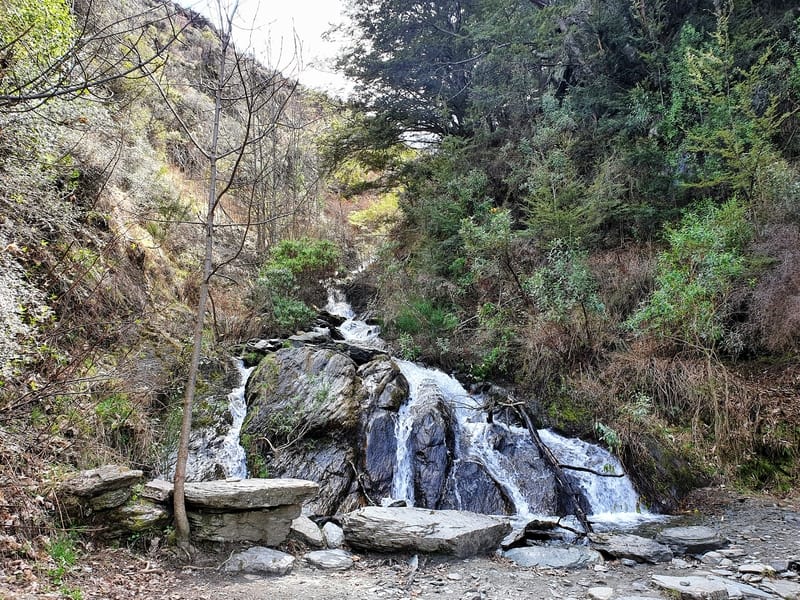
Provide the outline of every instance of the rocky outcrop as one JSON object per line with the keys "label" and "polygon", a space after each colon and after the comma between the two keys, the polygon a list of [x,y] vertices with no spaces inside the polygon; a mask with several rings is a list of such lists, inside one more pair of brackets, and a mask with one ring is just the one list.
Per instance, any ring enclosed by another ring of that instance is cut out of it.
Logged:
{"label": "rocky outcrop", "polygon": [[405,551],[450,554],[462,558],[490,552],[497,548],[503,538],[510,530],[510,524],[489,516],[463,511],[437,511],[425,509],[400,507],[367,507],[343,516],[343,526],[347,543],[353,547],[382,552]]}
{"label": "rocky outcrop", "polygon": [[226,572],[277,575],[286,575],[292,570],[295,560],[292,555],[272,549],[258,546],[254,546],[244,551],[236,553],[225,562],[222,569]]}
{"label": "rocky outcrop", "polygon": [[296,479],[247,479],[186,483],[185,488],[185,498],[188,505],[206,509],[243,510],[260,509],[286,505],[298,505],[318,492],[319,487],[315,482]]}
{"label": "rocky outcrop", "polygon": [[271,476],[300,478],[318,482],[322,491],[307,507],[314,514],[332,514],[342,506],[355,506],[359,504],[355,465],[357,458],[357,437],[361,406],[367,396],[357,372],[355,363],[348,357],[329,349],[303,346],[283,349],[263,359],[249,380],[246,393],[248,416],[243,429],[244,439],[256,440],[247,448],[250,453],[259,453],[265,461],[267,469]]}

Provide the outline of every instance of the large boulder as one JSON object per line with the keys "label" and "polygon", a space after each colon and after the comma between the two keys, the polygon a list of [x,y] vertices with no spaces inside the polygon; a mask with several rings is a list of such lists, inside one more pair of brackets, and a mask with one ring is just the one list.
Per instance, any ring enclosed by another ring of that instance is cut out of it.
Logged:
{"label": "large boulder", "polygon": [[225,512],[221,510],[203,511],[187,509],[187,516],[191,526],[192,536],[197,539],[218,542],[239,542],[243,541],[258,542],[267,546],[278,546],[288,537],[292,521],[300,515],[301,509],[299,505],[286,505],[266,509]]}
{"label": "large boulder", "polygon": [[440,511],[418,508],[396,507],[373,507],[363,508],[345,515],[342,520],[347,543],[352,547],[381,552],[405,551],[450,554],[462,558],[490,552],[497,548],[511,527],[507,522],[489,516],[463,511]]}
{"label": "large boulder", "polygon": [[356,371],[356,364],[348,357],[329,349],[304,347],[282,349],[264,358],[251,376],[247,388],[248,415],[243,430],[243,440],[250,440],[248,451],[260,453],[271,476],[309,479],[319,483],[320,491],[316,498],[307,504],[307,511],[318,514],[333,514],[343,506],[356,506],[360,503],[355,467],[357,461],[358,429],[362,405],[367,395]]}
{"label": "large boulder", "polygon": [[412,473],[416,506],[439,507],[442,500],[452,455],[453,441],[452,419],[449,415],[449,410],[440,390],[433,383],[425,382],[420,385],[418,402],[411,408],[413,412],[413,423],[409,439],[409,453],[413,458]]}
{"label": "large boulder", "polygon": [[509,549],[502,555],[519,566],[526,567],[542,567],[572,569],[583,568],[591,564],[602,562],[602,556],[596,551],[588,548],[577,546],[532,546]]}
{"label": "large boulder", "polygon": [[653,563],[668,562],[672,560],[673,554],[669,547],[651,539],[629,534],[594,533],[589,535],[592,546],[603,554],[615,558],[626,558],[641,562]]}

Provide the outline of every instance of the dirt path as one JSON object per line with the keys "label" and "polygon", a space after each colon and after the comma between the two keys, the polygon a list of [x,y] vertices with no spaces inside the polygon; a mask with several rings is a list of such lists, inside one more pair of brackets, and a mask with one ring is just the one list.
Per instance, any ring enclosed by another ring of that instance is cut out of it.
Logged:
{"label": "dirt path", "polygon": [[[590,598],[592,588],[611,588],[615,599],[628,597],[653,598],[671,597],[651,584],[653,574],[684,576],[709,568],[688,557],[665,564],[628,566],[617,560],[589,568],[571,571],[521,568],[502,558],[483,557],[464,560],[420,556],[415,569],[411,555],[358,555],[355,568],[344,572],[320,571],[297,561],[292,574],[282,577],[228,575],[217,571],[220,557],[206,557],[206,566],[179,567],[165,557],[136,556],[125,549],[94,552],[65,580],[64,590],[81,590],[83,599],[98,598],[113,600],[127,598],[184,600],[364,600],[375,599],[500,600],[522,598]],[[703,524],[715,527],[735,545],[743,547],[749,560],[767,563],[800,559],[800,499],[786,500],[735,496],[716,491],[697,494],[694,500],[698,510],[680,518],[680,524]],[[0,599],[71,597],[52,591],[3,592],[0,587]]]}

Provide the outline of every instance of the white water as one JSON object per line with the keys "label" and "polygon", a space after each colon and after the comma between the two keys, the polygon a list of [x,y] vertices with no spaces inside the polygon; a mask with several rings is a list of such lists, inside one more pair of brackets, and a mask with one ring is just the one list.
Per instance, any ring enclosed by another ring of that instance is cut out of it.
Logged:
{"label": "white water", "polygon": [[[240,443],[240,434],[246,414],[245,389],[246,383],[254,367],[245,368],[241,359],[233,359],[239,376],[238,384],[227,396],[228,405],[232,416],[232,423],[225,433],[216,428],[204,428],[198,431],[192,431],[189,444],[190,448],[186,469],[186,481],[200,481],[227,478],[247,479],[246,454]],[[173,480],[175,471],[176,453],[170,457],[168,479]]]}
{"label": "white water", "polygon": [[[484,396],[469,394],[456,379],[438,370],[425,368],[412,362],[394,359],[409,383],[409,398],[399,411],[395,432],[397,443],[395,471],[391,490],[392,500],[405,500],[410,506],[414,503],[413,458],[409,449],[409,441],[423,386],[435,386],[450,408],[455,419],[454,463],[464,460],[477,461],[503,489],[507,498],[512,500],[517,517],[528,518],[544,514],[523,492],[523,483],[531,484],[531,478],[547,476],[533,472],[517,472],[511,461],[494,448],[499,431],[521,446],[533,445],[526,429],[497,422],[488,423]],[[628,477],[604,477],[581,471],[569,470],[584,493],[590,508],[591,521],[624,525],[639,522],[650,515],[640,505],[639,498]],[[601,447],[576,439],[564,438],[549,430],[539,430],[539,436],[562,464],[579,466],[602,473],[623,473],[622,465],[615,457]],[[340,330],[346,341],[361,346],[383,349],[387,346],[380,338],[380,329],[358,320],[351,307],[341,294],[332,291],[325,310],[346,319]],[[454,486],[456,501],[461,502],[458,489]]]}

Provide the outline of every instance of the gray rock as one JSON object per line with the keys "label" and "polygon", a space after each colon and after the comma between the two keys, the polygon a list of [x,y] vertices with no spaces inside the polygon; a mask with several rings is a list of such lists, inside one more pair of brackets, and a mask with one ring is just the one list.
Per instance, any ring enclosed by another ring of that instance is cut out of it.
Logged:
{"label": "gray rock", "polygon": [[741,573],[765,575],[773,576],[775,574],[775,570],[769,565],[761,563],[755,563],[751,562],[743,564],[738,567],[738,571]]}
{"label": "gray rock", "polygon": [[615,558],[627,558],[640,562],[656,563],[672,561],[673,555],[670,548],[651,539],[628,534],[596,533],[588,535],[593,547],[605,555]]}
{"label": "gray rock", "polygon": [[425,381],[418,388],[419,402],[412,409],[413,423],[409,440],[409,454],[413,456],[412,473],[416,505],[426,507],[439,507],[449,470],[449,458],[452,454],[452,442],[453,438],[452,419],[449,415],[449,408],[439,388],[435,384]]}
{"label": "gray rock", "polygon": [[684,599],[711,600],[727,600],[729,597],[727,588],[723,582],[719,580],[710,580],[705,577],[693,576],[675,577],[660,575],[654,575],[652,579],[655,585],[670,592],[677,594],[677,597]]}
{"label": "gray rock", "polygon": [[773,599],[774,595],[747,584],[732,579],[710,576],[708,579],[712,581],[719,581],[725,585],[729,598],[745,598],[768,599]]}
{"label": "gray rock", "polygon": [[186,511],[192,530],[192,535],[197,539],[221,542],[234,541],[246,541],[259,542],[269,546],[276,546],[283,542],[288,536],[292,520],[300,515],[301,510],[299,505],[289,505],[260,510],[228,512],[202,512]]}
{"label": "gray rock", "polygon": [[587,593],[589,597],[595,600],[609,600],[613,597],[614,592],[613,588],[604,586],[598,586],[596,587],[592,587],[587,590]]}
{"label": "gray rock", "polygon": [[136,533],[165,526],[170,522],[171,518],[170,512],[162,506],[144,499],[131,503],[119,508],[114,514],[115,523],[128,531]]}
{"label": "gray rock", "polygon": [[510,528],[509,524],[489,516],[463,511],[437,511],[418,508],[396,507],[366,507],[344,515],[343,526],[347,543],[354,547],[377,551],[408,551],[451,554],[463,558],[492,551],[497,548]]}
{"label": "gray rock", "polygon": [[173,493],[173,483],[163,480],[157,479],[146,483],[141,493],[141,497],[164,503],[169,501]]}
{"label": "gray rock", "polygon": [[769,590],[784,599],[791,600],[796,600],[800,599],[800,584],[791,581],[781,580],[769,580],[762,583],[761,586]]}
{"label": "gray rock", "polygon": [[143,474],[141,470],[133,470],[117,465],[106,465],[94,469],[83,471],[76,476],[60,484],[59,490],[66,493],[85,498],[95,497],[112,490],[131,487],[141,481]]}
{"label": "gray rock", "polygon": [[224,563],[223,570],[227,572],[252,573],[275,575],[286,575],[292,570],[295,560],[293,556],[273,549],[256,546],[235,554]]}
{"label": "gray rock", "polygon": [[185,496],[187,504],[205,508],[246,510],[300,504],[305,500],[314,496],[319,490],[319,485],[311,481],[292,479],[247,479],[245,480],[225,480],[189,483],[185,484]]}
{"label": "gray rock", "polygon": [[92,510],[98,511],[102,511],[121,506],[132,496],[132,488],[121,488],[104,492],[99,495],[89,498],[88,503]]}
{"label": "gray rock", "polygon": [[304,555],[303,558],[312,565],[323,569],[332,570],[346,570],[352,567],[354,563],[351,554],[343,550],[337,549],[331,550],[322,550],[310,552]]}
{"label": "gray rock", "polygon": [[322,529],[322,533],[327,547],[331,549],[339,548],[344,544],[345,540],[343,529],[334,523],[332,522],[326,522]]}
{"label": "gray rock", "polygon": [[595,550],[578,546],[566,546],[562,547],[546,546],[532,546],[528,547],[514,548],[503,553],[504,557],[523,567],[544,567],[569,569],[586,567],[587,565],[602,562],[602,556]]}
{"label": "gray rock", "polygon": [[325,545],[323,534],[319,527],[309,518],[301,515],[292,521],[289,536],[309,546],[320,548]]}
{"label": "gray rock", "polygon": [[656,541],[669,546],[675,553],[699,554],[722,548],[730,542],[712,528],[703,526],[688,526],[667,528],[661,531],[656,537]]}

